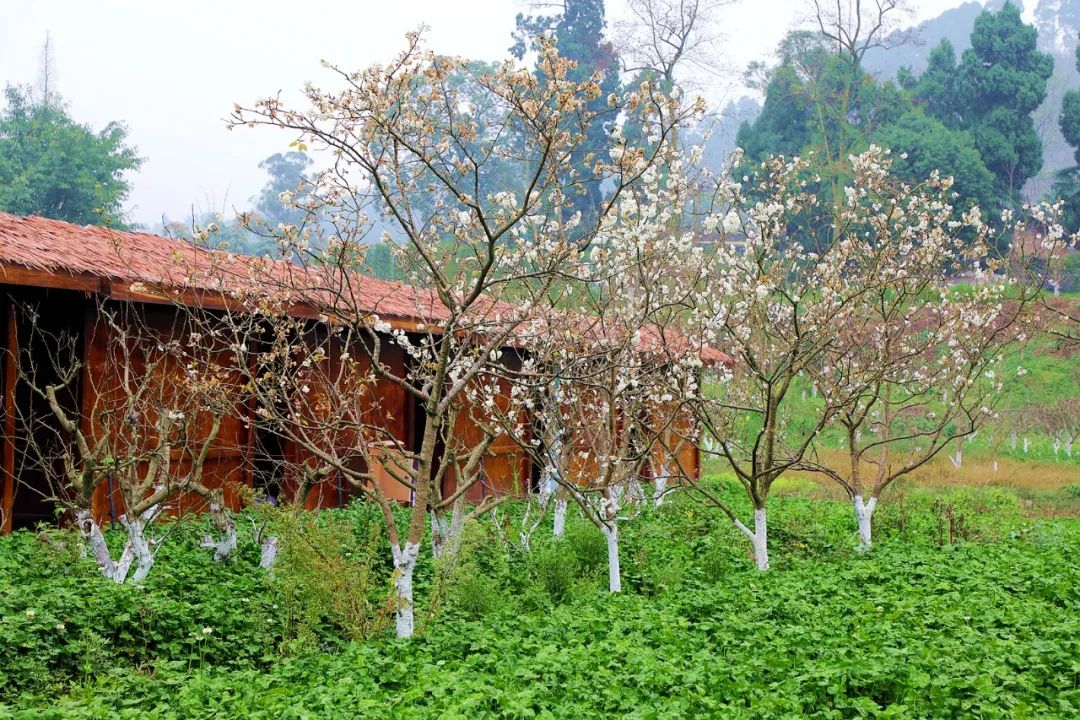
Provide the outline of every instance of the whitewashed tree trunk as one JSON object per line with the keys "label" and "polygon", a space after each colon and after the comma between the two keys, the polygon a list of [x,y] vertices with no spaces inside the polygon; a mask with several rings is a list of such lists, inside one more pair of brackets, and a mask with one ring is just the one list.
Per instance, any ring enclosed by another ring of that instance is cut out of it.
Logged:
{"label": "whitewashed tree trunk", "polygon": [[568,500],[564,497],[557,497],[553,517],[553,538],[560,539],[564,537],[568,508]]}
{"label": "whitewashed tree trunk", "polygon": [[[522,520],[521,530],[519,534],[520,544],[523,550],[527,552],[531,551],[531,539],[536,531],[542,524],[550,506],[556,495],[558,484],[554,475],[550,474],[540,485],[540,492],[535,498],[531,496],[527,498],[524,514]],[[536,512],[535,520],[531,520],[534,507]]]}
{"label": "whitewashed tree trunk", "polygon": [[447,555],[451,558],[456,557],[460,549],[463,535],[464,527],[467,516],[466,497],[463,495],[455,501],[452,515],[450,519],[450,524],[446,550]]}
{"label": "whitewashed tree trunk", "polygon": [[664,502],[669,476],[666,467],[662,466],[657,470],[654,481],[653,503],[654,507],[660,507]]}
{"label": "whitewashed tree trunk", "polygon": [[963,453],[962,448],[957,448],[955,454],[949,458],[954,467],[958,469],[962,468],[963,457]]}
{"label": "whitewashed tree trunk", "polygon": [[260,568],[271,572],[276,559],[278,548],[278,540],[274,535],[261,542],[261,547]]}
{"label": "whitewashed tree trunk", "polygon": [[628,482],[627,490],[624,496],[626,503],[634,509],[634,514],[640,511],[641,506],[645,504],[646,498],[645,490],[640,481],[639,477],[635,475]]}
{"label": "whitewashed tree trunk", "polygon": [[860,551],[867,551],[871,549],[872,545],[872,516],[878,499],[872,495],[869,500],[864,502],[861,495],[857,494],[853,498],[853,504],[858,525],[859,531],[859,547]]}
{"label": "whitewashed tree trunk", "polygon": [[542,503],[547,503],[556,495],[558,488],[558,484],[554,469],[549,469],[549,473],[541,484],[540,495]]}
{"label": "whitewashed tree trunk", "polygon": [[1072,452],[1073,440],[1069,440],[1064,443],[1064,447],[1065,453],[1068,458],[1072,458]]}
{"label": "whitewashed tree trunk", "polygon": [[1025,436],[1023,439],[1023,454],[1027,454],[1029,450],[1029,439]]}
{"label": "whitewashed tree trunk", "polygon": [[759,571],[765,571],[769,569],[769,562],[767,540],[767,517],[765,508],[754,508],[755,527],[753,531],[736,518],[735,523],[739,529],[750,540],[756,565]]}
{"label": "whitewashed tree trunk", "polygon": [[[89,510],[80,509],[75,511],[76,522],[102,575],[113,582],[122,583],[125,577],[117,578],[117,564],[112,557],[101,529]],[[130,565],[130,558],[126,563]],[[123,574],[126,575],[126,567]]]}
{"label": "whitewashed tree trunk", "polygon": [[[135,560],[136,567],[131,579],[135,583],[142,582],[148,574],[153,565],[153,554],[150,549],[149,543],[145,536],[145,522],[144,518],[129,519],[126,515],[122,515],[119,520],[128,532],[128,542]],[[124,582],[123,578],[117,582]]]}
{"label": "whitewashed tree trunk", "polygon": [[430,514],[432,533],[432,555],[434,559],[440,559],[443,555],[447,545],[450,528],[450,521],[445,512],[432,510]]}
{"label": "whitewashed tree trunk", "polygon": [[160,506],[155,505],[134,520],[123,514],[119,520],[127,533],[127,539],[118,561],[113,559],[101,529],[89,510],[80,509],[75,511],[76,521],[103,576],[115,583],[122,584],[127,580],[132,564],[135,563],[135,572],[131,577],[132,581],[138,583],[145,579],[152,567],[154,561],[149,542],[145,535],[145,529],[157,515]]}
{"label": "whitewashed tree trunk", "polygon": [[601,529],[607,544],[609,575],[609,592],[614,593],[622,591],[619,545],[618,522],[615,518],[608,522],[604,522]]}
{"label": "whitewashed tree trunk", "polygon": [[394,546],[392,550],[395,570],[395,586],[397,597],[396,624],[396,633],[398,638],[411,638],[414,632],[414,615],[413,578],[420,547],[419,543],[407,542],[404,547]]}
{"label": "whitewashed tree trunk", "polygon": [[605,516],[609,511],[612,517],[616,516],[620,507],[622,506],[622,501],[626,490],[622,484],[612,486],[608,489],[609,499],[603,501],[603,507],[602,512]]}
{"label": "whitewashed tree trunk", "polygon": [[224,527],[220,537],[215,540],[211,535],[204,536],[201,547],[213,549],[215,562],[222,562],[232,556],[237,547],[237,536],[235,524],[232,517],[226,513],[223,508],[215,503],[211,503],[210,510],[211,515],[219,518],[218,522]]}
{"label": "whitewashed tree trunk", "polygon": [[1010,434],[1010,439],[1011,449],[1014,450],[1017,448],[1017,434],[1014,432]]}
{"label": "whitewashed tree trunk", "polygon": [[993,462],[993,472],[997,473],[999,469],[999,464],[996,458]]}
{"label": "whitewashed tree trunk", "polygon": [[1055,438],[1052,442],[1052,448],[1054,456],[1057,457],[1061,449],[1061,444],[1059,439]]}

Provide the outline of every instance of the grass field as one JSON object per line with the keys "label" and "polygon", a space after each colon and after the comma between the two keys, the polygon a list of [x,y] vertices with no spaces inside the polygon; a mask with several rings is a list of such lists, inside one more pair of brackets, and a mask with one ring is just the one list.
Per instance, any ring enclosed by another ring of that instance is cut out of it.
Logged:
{"label": "grass field", "polygon": [[[0,541],[0,718],[235,718],[477,718],[1076,717],[1080,711],[1080,522],[1063,512],[1039,513],[1016,491],[998,487],[926,488],[914,481],[884,501],[875,520],[877,544],[870,554],[858,554],[851,510],[810,480],[784,480],[770,506],[772,571],[753,571],[746,543],[726,518],[683,497],[623,524],[624,594],[605,593],[605,548],[600,533],[575,516],[561,544],[539,534],[526,554],[490,519],[471,527],[459,566],[440,574],[426,558],[418,571],[422,629],[415,641],[392,640],[380,618],[388,567],[377,516],[362,507],[325,512],[307,529],[318,538],[337,537],[337,559],[364,572],[337,572],[338,588],[370,601],[357,616],[329,602],[325,583],[299,567],[304,555],[286,553],[273,579],[258,570],[255,545],[245,544],[237,563],[216,566],[199,546],[200,526],[174,527],[144,588],[110,586],[60,532],[44,538],[23,532]],[[1046,507],[1075,508],[1080,486],[1040,490]],[[715,478],[716,487],[745,511],[734,484]]]}
{"label": "grass field", "polygon": [[[1065,398],[1080,398],[1080,345],[1044,336],[1031,341],[1023,350],[1004,358],[1001,377],[1010,378],[997,409],[1000,417],[963,442],[963,461],[958,469],[949,459],[958,446],[955,442],[930,463],[912,474],[912,481],[922,485],[949,486],[1002,486],[1037,495],[1055,491],[1067,485],[1080,483],[1080,439],[1076,444],[1070,458],[1060,444],[1055,453],[1053,440],[1035,420],[1036,410]],[[846,469],[848,463],[841,428],[830,425],[816,443],[816,451],[827,464]],[[796,388],[791,400],[792,416],[795,427],[811,426],[817,418],[821,401],[815,397],[809,384]],[[709,469],[721,473],[725,468],[718,463]],[[1080,306],[1080,294],[1068,298]],[[1017,373],[1022,367],[1025,373],[1018,378]]]}

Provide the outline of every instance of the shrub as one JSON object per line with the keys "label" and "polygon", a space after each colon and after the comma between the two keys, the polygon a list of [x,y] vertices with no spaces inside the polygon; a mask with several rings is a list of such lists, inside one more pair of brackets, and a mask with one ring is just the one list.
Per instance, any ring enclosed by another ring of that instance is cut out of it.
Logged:
{"label": "shrub", "polygon": [[529,568],[533,583],[547,598],[556,603],[560,603],[570,596],[578,581],[578,560],[568,543],[559,542],[543,545],[533,550],[529,557]]}
{"label": "shrub", "polygon": [[607,564],[607,548],[605,539],[598,529],[586,520],[572,523],[568,523],[563,541],[569,550],[576,564],[576,575],[587,577],[597,577],[606,572]]}
{"label": "shrub", "polygon": [[142,586],[118,585],[103,578],[92,561],[80,555],[78,535],[57,530],[41,535],[21,531],[0,539],[0,590],[0,696],[65,687],[72,682],[105,674],[117,666],[141,666],[151,669],[167,663],[197,664],[210,657],[216,666],[238,666],[266,660],[279,640],[278,629],[272,621],[271,601],[264,573],[256,566],[257,558],[251,548],[234,563],[219,566],[199,544],[202,529],[175,523],[161,528],[171,536],[160,547],[155,571]]}
{"label": "shrub", "polygon": [[351,640],[363,640],[381,633],[389,626],[394,610],[384,559],[386,541],[380,524],[363,517],[362,510],[347,514],[331,512],[316,513],[303,510],[284,509],[273,514],[268,531],[278,538],[279,555],[272,572],[272,588],[286,644],[294,649],[316,646],[321,638],[339,636]]}
{"label": "shrub", "polygon": [[[443,587],[448,609],[456,617],[478,619],[503,608],[509,601],[505,586],[510,572],[507,561],[506,549],[499,539],[495,528],[490,523],[468,523],[463,530],[459,552],[442,569]],[[430,615],[438,608],[432,608]]]}

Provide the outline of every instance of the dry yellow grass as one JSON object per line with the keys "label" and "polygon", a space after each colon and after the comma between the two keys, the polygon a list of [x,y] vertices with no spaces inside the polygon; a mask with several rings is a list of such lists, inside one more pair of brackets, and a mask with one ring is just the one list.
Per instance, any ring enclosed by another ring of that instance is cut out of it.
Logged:
{"label": "dry yellow grass", "polygon": [[[909,474],[909,482],[919,485],[942,486],[997,486],[1029,491],[1056,491],[1069,484],[1080,484],[1080,464],[1060,462],[1022,461],[1005,457],[998,457],[998,469],[994,470],[992,457],[981,453],[967,452],[960,468],[955,468],[949,458],[942,454]],[[835,467],[843,467],[847,462],[847,455],[837,450],[827,450],[819,453],[819,459]],[[866,463],[863,468],[868,478],[875,468]],[[796,477],[813,477],[811,473],[791,473]]]}
{"label": "dry yellow grass", "polygon": [[[1021,461],[1005,457],[998,457],[998,470],[994,470],[992,457],[984,453],[967,452],[961,468],[956,468],[943,453],[907,476],[906,484],[933,487],[1002,487],[1024,492],[1044,493],[1057,491],[1068,485],[1080,485],[1080,465],[1073,463],[1056,463],[1036,461]],[[803,472],[786,473],[775,485],[776,491],[809,493],[821,497],[844,498],[844,492],[838,485],[819,474]],[[847,462],[846,454],[838,450],[824,450],[817,455],[819,460],[842,468]],[[868,478],[874,470],[873,466],[865,463],[864,470]],[[706,471],[724,471],[719,465]]]}

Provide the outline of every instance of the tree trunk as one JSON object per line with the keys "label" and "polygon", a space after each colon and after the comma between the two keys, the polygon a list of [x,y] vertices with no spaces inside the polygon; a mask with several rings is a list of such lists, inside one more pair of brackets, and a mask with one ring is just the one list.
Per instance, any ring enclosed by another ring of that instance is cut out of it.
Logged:
{"label": "tree trunk", "polygon": [[859,551],[868,551],[872,546],[872,516],[877,504],[877,497],[871,496],[869,500],[864,502],[861,495],[857,494],[853,496],[853,503],[859,530]]}
{"label": "tree trunk", "polygon": [[958,447],[955,453],[955,455],[950,457],[950,460],[956,469],[960,469],[962,466],[963,458],[963,454],[962,447]]}
{"label": "tree trunk", "polygon": [[143,581],[152,568],[154,561],[150,545],[145,536],[145,528],[155,518],[159,506],[154,506],[132,521],[126,514],[120,517],[119,521],[127,532],[127,539],[119,560],[113,560],[100,527],[93,518],[90,510],[77,510],[75,514],[78,525],[103,576],[118,584],[122,584],[127,580],[132,564],[135,563],[135,571],[131,578],[134,583]]}
{"label": "tree trunk", "polygon": [[626,490],[621,496],[625,503],[631,506],[635,514],[640,511],[641,506],[645,503],[645,491],[636,474],[628,481]]}
{"label": "tree trunk", "polygon": [[769,569],[769,561],[767,541],[767,520],[765,508],[756,508],[754,513],[755,517],[755,534],[756,538],[755,547],[755,559],[758,570],[765,571]]}
{"label": "tree trunk", "polygon": [[654,479],[654,484],[653,503],[654,507],[660,507],[664,502],[668,479],[668,475],[665,467],[661,466],[658,470]]}
{"label": "tree trunk", "polygon": [[122,583],[124,578],[117,579],[117,564],[112,557],[100,527],[93,517],[91,511],[80,509],[75,511],[76,522],[102,575],[113,582]]}
{"label": "tree trunk", "polygon": [[767,540],[767,520],[765,508],[755,508],[754,514],[755,522],[753,532],[739,520],[734,520],[737,526],[751,542],[755,563],[759,571],[767,571],[769,567],[769,562]]}
{"label": "tree trunk", "polygon": [[619,545],[618,529],[617,520],[613,520],[602,523],[602,531],[606,539],[608,555],[609,575],[609,592],[613,593],[620,592],[622,588],[621,581],[621,575]]}
{"label": "tree trunk", "polygon": [[540,496],[543,503],[550,502],[551,498],[557,494],[559,486],[557,480],[553,471],[541,482]]}
{"label": "tree trunk", "polygon": [[268,538],[261,543],[261,549],[260,568],[271,571],[276,559],[278,547],[278,541],[275,535]]}
{"label": "tree trunk", "polygon": [[553,517],[553,535],[555,539],[562,539],[565,533],[565,529],[568,507],[568,500],[564,497],[557,497]]}
{"label": "tree trunk", "polygon": [[[143,518],[129,519],[126,514],[120,517],[120,521],[127,531],[128,535],[128,541],[135,559],[136,569],[131,579],[135,584],[143,581],[153,566],[153,555],[144,533],[145,529],[145,522]],[[122,578],[117,582],[124,582]]]}
{"label": "tree trunk", "polygon": [[237,547],[237,537],[234,519],[221,506],[211,502],[210,513],[215,525],[220,533],[220,537],[216,540],[210,535],[205,536],[201,545],[202,547],[214,549],[214,562],[222,562],[232,556]]}
{"label": "tree trunk", "polygon": [[432,511],[431,515],[432,531],[432,550],[434,559],[454,559],[460,549],[462,534],[467,513],[467,501],[464,493],[455,500],[449,513],[443,510]]}
{"label": "tree trunk", "polygon": [[396,546],[392,549],[395,569],[395,586],[397,597],[396,624],[396,633],[399,638],[411,638],[414,631],[413,576],[420,548],[419,543],[407,542],[403,548]]}
{"label": "tree trunk", "polygon": [[446,512],[442,510],[432,510],[431,514],[432,553],[432,557],[437,560],[441,558],[445,549],[449,532],[449,518],[446,517]]}
{"label": "tree trunk", "polygon": [[443,553],[444,558],[453,561],[457,556],[460,551],[464,527],[467,516],[467,505],[465,495],[462,495],[455,501],[450,519],[449,529],[446,539],[446,546]]}

